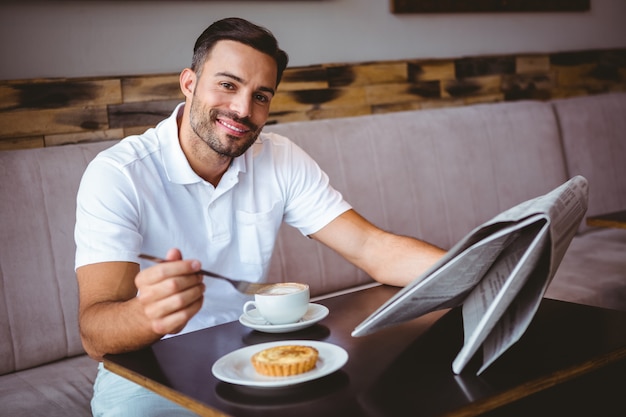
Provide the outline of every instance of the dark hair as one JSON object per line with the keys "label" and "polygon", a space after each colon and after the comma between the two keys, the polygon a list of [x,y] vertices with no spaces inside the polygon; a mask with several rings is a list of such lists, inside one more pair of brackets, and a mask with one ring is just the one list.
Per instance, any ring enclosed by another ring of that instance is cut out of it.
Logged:
{"label": "dark hair", "polygon": [[233,40],[247,45],[274,58],[277,65],[277,75],[276,86],[280,83],[284,69],[286,68],[288,61],[288,57],[287,53],[279,48],[277,40],[271,32],[267,29],[240,18],[227,18],[215,22],[208,27],[199,37],[194,46],[191,69],[195,72],[199,74],[204,63],[215,44],[221,40]]}

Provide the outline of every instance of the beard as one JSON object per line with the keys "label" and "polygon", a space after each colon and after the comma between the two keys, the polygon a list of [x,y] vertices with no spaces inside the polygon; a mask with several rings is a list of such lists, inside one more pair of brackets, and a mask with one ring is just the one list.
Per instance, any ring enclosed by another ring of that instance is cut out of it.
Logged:
{"label": "beard", "polygon": [[[196,98],[194,92],[194,97],[191,103],[190,114],[190,126],[194,133],[216,153],[223,156],[233,158],[240,156],[255,142],[261,132],[262,128],[252,123],[248,117],[241,118],[234,113],[213,108],[210,108]],[[226,134],[226,139],[224,143],[220,140],[220,135],[215,125],[219,117],[223,117],[243,125],[250,130],[243,137]]]}

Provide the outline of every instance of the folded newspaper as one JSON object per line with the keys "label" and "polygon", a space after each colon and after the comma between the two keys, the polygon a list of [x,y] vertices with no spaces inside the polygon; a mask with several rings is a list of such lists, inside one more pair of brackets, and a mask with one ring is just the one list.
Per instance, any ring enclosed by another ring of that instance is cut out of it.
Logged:
{"label": "folded newspaper", "polygon": [[588,182],[583,176],[576,176],[547,194],[522,203],[502,213],[475,229],[454,246],[440,261],[397,293],[354,329],[352,336],[363,336],[398,323],[404,322],[433,311],[462,305],[464,344],[452,364],[453,372],[459,374],[482,345],[482,365],[476,373],[480,374],[521,337],[534,317],[542,298],[586,212],[588,203]]}

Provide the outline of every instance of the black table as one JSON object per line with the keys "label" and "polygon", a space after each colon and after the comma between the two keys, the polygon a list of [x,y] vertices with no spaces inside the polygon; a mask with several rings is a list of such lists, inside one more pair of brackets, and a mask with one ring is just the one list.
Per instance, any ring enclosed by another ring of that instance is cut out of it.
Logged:
{"label": "black table", "polygon": [[[297,332],[284,334],[265,334],[246,328],[237,321],[161,341],[146,349],[125,354],[104,356],[106,368],[146,387],[202,415],[211,416],[362,416],[466,416],[486,413],[491,416],[538,415],[602,415],[626,410],[626,312],[603,309],[547,299],[543,300],[536,316],[523,337],[480,376],[475,375],[480,358],[476,357],[460,376],[451,372],[451,364],[462,344],[463,333],[460,309],[431,313],[406,323],[360,338],[349,336],[355,326],[395,293],[397,288],[379,286],[319,301],[330,309],[330,315],[314,326]],[[349,360],[339,371],[317,380],[282,388],[256,388],[233,385],[219,381],[211,373],[212,364],[225,354],[248,345],[287,339],[319,340],[342,346],[349,354]]]}

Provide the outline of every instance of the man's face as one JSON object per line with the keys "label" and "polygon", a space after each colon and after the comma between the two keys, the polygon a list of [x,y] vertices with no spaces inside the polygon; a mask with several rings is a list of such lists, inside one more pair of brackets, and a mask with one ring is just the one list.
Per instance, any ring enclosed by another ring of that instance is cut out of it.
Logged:
{"label": "man's face", "polygon": [[255,141],[267,120],[270,102],[275,92],[277,68],[273,58],[239,42],[224,40],[217,43],[208,57],[196,82],[191,99],[190,114],[190,125],[194,133],[220,155],[231,157],[236,157],[244,153]]}

